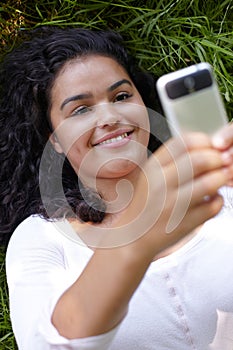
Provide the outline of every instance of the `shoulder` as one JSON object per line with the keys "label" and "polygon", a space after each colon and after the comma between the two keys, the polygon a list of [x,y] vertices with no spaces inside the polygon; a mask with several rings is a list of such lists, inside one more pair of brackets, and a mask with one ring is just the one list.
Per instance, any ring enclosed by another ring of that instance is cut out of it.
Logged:
{"label": "shoulder", "polygon": [[48,265],[55,264],[63,265],[67,261],[73,261],[77,262],[77,259],[82,259],[82,257],[87,255],[89,257],[90,253],[88,248],[79,238],[77,233],[72,228],[68,221],[64,219],[58,220],[48,220],[38,215],[33,215],[22,221],[13,233],[8,245],[6,259],[7,267],[12,262],[17,263],[17,262],[39,266],[38,264],[46,263]]}
{"label": "shoulder", "polygon": [[59,244],[63,244],[68,241],[75,241],[75,242],[85,246],[85,245],[81,240],[70,224],[66,219],[46,219],[39,215],[31,215],[20,223],[13,233],[9,243],[9,247],[14,241],[27,242],[33,243],[44,242],[48,243],[51,242],[55,242]]}
{"label": "shoulder", "polygon": [[35,259],[40,260],[43,256],[47,258],[52,255],[56,254],[62,255],[63,250],[63,246],[61,238],[52,222],[48,221],[37,215],[32,215],[21,222],[13,233],[9,242],[7,249],[6,257],[6,261],[7,267],[10,262],[16,264],[17,262],[22,264],[24,262],[33,262]]}
{"label": "shoulder", "polygon": [[17,243],[21,246],[30,244],[35,245],[39,244],[40,245],[44,243],[48,243],[52,241],[59,243],[61,240],[58,234],[58,229],[55,221],[49,221],[45,219],[38,215],[32,215],[20,223],[13,233],[9,243],[8,248]]}
{"label": "shoulder", "polygon": [[65,254],[64,252],[65,238],[59,230],[59,221],[49,221],[37,215],[32,215],[21,222],[13,233],[8,245],[6,255],[6,267],[9,272],[9,266],[15,266],[19,265],[33,269],[41,268],[42,265],[46,266],[53,265],[58,265],[62,266],[64,263],[64,258]]}

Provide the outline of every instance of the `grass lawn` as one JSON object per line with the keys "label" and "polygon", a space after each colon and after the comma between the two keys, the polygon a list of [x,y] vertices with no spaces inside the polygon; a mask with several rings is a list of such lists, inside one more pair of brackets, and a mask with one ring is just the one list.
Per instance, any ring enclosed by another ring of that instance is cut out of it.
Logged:
{"label": "grass lawn", "polygon": [[[65,0],[40,0],[35,2],[20,0],[2,0],[0,6],[0,59],[16,45],[21,40],[24,32],[30,29],[43,25],[58,25],[64,27],[70,25],[101,29],[109,28],[120,32],[126,40],[128,47],[137,58],[142,67],[158,75],[201,61],[207,61],[212,65],[225,103],[229,119],[233,119],[233,4],[233,0],[160,0],[156,1],[132,0],[109,1],[93,0],[89,1]],[[17,350],[10,325],[7,298],[7,290],[4,271],[4,253],[0,254],[0,277],[1,281],[0,290],[0,350],[6,349]]]}

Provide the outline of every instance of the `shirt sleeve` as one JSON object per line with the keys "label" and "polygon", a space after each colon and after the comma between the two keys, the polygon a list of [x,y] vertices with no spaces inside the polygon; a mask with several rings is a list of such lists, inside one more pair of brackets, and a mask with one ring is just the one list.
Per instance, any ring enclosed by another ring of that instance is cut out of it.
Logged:
{"label": "shirt sleeve", "polygon": [[[108,349],[117,331],[118,327],[106,333],[99,335],[86,338],[74,339],[71,340],[61,336],[51,322],[51,317],[55,306],[59,298],[64,292],[74,281],[74,276],[66,267],[62,242],[59,238],[60,237],[54,225],[50,222],[38,217],[30,217],[23,222],[16,230],[11,238],[7,251],[6,258],[6,268],[10,302],[10,311],[12,326],[19,349],[20,350],[88,350],[103,350]],[[81,270],[77,265],[77,271]]]}

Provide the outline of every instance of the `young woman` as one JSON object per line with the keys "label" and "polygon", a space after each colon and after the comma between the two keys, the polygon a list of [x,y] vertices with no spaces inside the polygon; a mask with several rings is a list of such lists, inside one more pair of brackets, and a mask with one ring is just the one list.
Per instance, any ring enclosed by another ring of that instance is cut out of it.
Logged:
{"label": "young woman", "polygon": [[213,137],[197,133],[185,135],[183,140],[173,138],[161,145],[159,127],[161,117],[150,109],[157,109],[153,78],[136,69],[122,45],[121,38],[116,33],[75,29],[43,28],[5,59],[1,69],[1,221],[2,241],[9,242],[6,260],[12,323],[19,349],[141,349],[217,349],[220,335],[221,349],[231,342],[223,322],[231,322],[230,317],[233,310],[233,286],[231,280],[233,261],[232,210],[226,195],[221,196],[219,190],[226,194],[233,179],[232,155],[233,151],[233,126],[226,127]]}

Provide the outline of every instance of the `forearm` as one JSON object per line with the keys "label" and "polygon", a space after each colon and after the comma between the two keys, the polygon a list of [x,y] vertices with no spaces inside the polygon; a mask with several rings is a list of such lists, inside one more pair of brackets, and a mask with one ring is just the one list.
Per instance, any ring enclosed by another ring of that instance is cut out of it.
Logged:
{"label": "forearm", "polygon": [[74,338],[85,337],[100,334],[108,331],[117,325],[123,318],[127,311],[129,300],[142,279],[151,260],[151,256],[144,254],[137,255],[139,241],[127,246],[109,249],[97,249],[80,277],[61,297],[56,306],[52,318],[52,322],[58,330],[60,334],[68,338]]}

